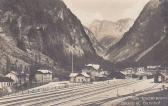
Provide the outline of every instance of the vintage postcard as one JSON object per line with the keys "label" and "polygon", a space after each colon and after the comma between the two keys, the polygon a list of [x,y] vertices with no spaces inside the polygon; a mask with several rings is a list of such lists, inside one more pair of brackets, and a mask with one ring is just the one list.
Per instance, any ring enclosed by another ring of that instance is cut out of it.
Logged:
{"label": "vintage postcard", "polygon": [[0,106],[168,106],[168,0],[0,0]]}

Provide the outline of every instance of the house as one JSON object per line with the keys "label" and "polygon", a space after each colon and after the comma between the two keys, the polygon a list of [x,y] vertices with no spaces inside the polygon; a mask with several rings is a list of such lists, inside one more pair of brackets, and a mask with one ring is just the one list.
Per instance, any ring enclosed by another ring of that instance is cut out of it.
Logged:
{"label": "house", "polygon": [[145,72],[145,67],[138,67],[136,71],[138,71],[135,73],[140,74],[144,74]]}
{"label": "house", "polygon": [[162,66],[160,65],[153,65],[155,66],[149,65],[151,66],[147,66],[147,69],[155,69],[155,70],[160,68]]}
{"label": "house", "polygon": [[47,83],[52,81],[52,72],[48,70],[37,70],[35,74],[35,79],[37,83]]}
{"label": "house", "polygon": [[23,71],[21,72],[19,72],[12,71],[6,75],[6,77],[11,78],[13,81],[14,79],[14,84],[16,84],[21,85],[29,82],[29,74]]}
{"label": "house", "polygon": [[91,66],[86,66],[86,67],[82,69],[82,72],[89,74],[91,78],[91,81],[103,81],[107,79],[108,73],[109,72],[102,70],[97,64],[97,68],[95,68]]}
{"label": "house", "polygon": [[87,73],[81,72],[83,73],[72,73],[69,75],[70,79],[70,82],[75,83],[87,83],[91,82],[91,78],[90,75],[87,74]]}
{"label": "house", "polygon": [[70,77],[70,82],[76,82],[76,75],[77,77],[78,73],[72,73],[68,76]]}
{"label": "house", "polygon": [[121,70],[121,73],[126,76],[124,77],[128,79],[132,78],[136,78],[137,77],[135,72],[134,68],[130,67],[129,68],[125,68],[122,72]]}
{"label": "house", "polygon": [[0,87],[1,89],[5,89],[9,87],[12,87],[14,83],[14,82],[15,81],[10,78],[2,76],[0,76]]}
{"label": "house", "polygon": [[20,83],[19,82],[18,74],[16,72],[12,71],[6,75],[6,77],[11,78],[14,82],[14,84]]}
{"label": "house", "polygon": [[136,70],[136,74],[139,79],[139,80],[148,79],[148,73],[146,72],[146,68],[144,67],[138,67]]}
{"label": "house", "polygon": [[165,82],[168,83],[168,74],[161,72],[157,72],[154,76],[154,83],[161,83]]}
{"label": "house", "polygon": [[85,66],[82,70],[83,73],[86,73],[90,75],[91,79],[91,81],[95,81],[95,76],[97,76],[97,70],[91,66]]}
{"label": "house", "polygon": [[76,78],[76,82],[79,83],[87,83],[91,82],[91,80],[90,75],[89,75],[86,73],[81,73],[77,75]]}
{"label": "house", "polygon": [[146,70],[148,71],[146,72],[149,72],[153,74],[153,75],[158,71],[160,70],[161,66],[159,65],[157,66],[147,66]]}

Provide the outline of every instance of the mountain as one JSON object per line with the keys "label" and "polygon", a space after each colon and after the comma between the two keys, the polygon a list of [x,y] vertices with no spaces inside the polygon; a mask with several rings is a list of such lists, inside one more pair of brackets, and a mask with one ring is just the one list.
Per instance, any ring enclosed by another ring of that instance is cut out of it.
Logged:
{"label": "mountain", "polygon": [[133,19],[127,18],[126,19],[122,19],[117,21],[118,22],[113,22],[105,20],[102,21],[98,20],[93,21],[89,27],[90,30],[92,31],[96,38],[100,43],[101,44],[107,48],[108,48],[113,45],[117,43],[123,36],[124,33],[127,32],[132,25],[133,23]]}
{"label": "mountain", "polygon": [[62,0],[4,0],[0,0],[0,42],[1,48],[0,50],[2,55],[0,59],[1,65],[1,69],[6,73],[7,69],[9,71],[13,69],[17,70],[18,68],[23,69],[23,68],[28,69],[32,71],[34,67],[37,68],[49,68],[54,70],[56,76],[66,75],[64,73],[70,73],[71,67],[72,53],[74,56],[74,70],[78,70],[86,64],[89,63],[93,63],[101,61],[101,58],[97,55],[88,35],[86,34],[84,29],[80,21],[66,6]]}
{"label": "mountain", "polygon": [[117,44],[111,47],[104,58],[105,58],[111,61],[111,62],[120,64],[124,65],[128,65],[132,64],[137,65],[146,65],[150,64],[157,65],[157,64],[168,65],[168,49],[167,51],[168,43],[168,30],[167,32],[168,26],[168,1],[166,0],[151,0],[149,3],[148,2],[131,28]]}
{"label": "mountain", "polygon": [[98,41],[92,32],[86,27],[85,26],[85,31],[88,36],[89,36],[90,40],[92,43],[92,45],[96,52],[99,56],[103,56],[106,52],[107,50],[104,46],[103,47],[99,41],[98,43]]}

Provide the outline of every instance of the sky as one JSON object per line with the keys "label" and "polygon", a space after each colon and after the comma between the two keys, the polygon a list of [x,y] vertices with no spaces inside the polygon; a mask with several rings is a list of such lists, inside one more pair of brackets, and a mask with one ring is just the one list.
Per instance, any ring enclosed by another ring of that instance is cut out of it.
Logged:
{"label": "sky", "polygon": [[83,24],[87,26],[92,22],[95,20],[103,20],[116,21],[120,19],[126,18],[130,18],[135,19],[137,18],[139,14],[142,10],[145,5],[149,0],[63,0],[67,6],[81,21],[82,23]]}

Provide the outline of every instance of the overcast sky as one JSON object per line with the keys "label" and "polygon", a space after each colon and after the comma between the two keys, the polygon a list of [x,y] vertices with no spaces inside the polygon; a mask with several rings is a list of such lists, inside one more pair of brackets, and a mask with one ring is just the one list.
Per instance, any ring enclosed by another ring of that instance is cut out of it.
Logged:
{"label": "overcast sky", "polygon": [[149,0],[63,0],[71,10],[81,21],[84,25],[89,25],[92,21],[96,19],[101,20],[106,20],[115,21],[122,18],[131,18],[136,19],[139,14],[143,8],[144,6]]}

